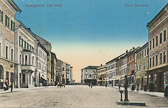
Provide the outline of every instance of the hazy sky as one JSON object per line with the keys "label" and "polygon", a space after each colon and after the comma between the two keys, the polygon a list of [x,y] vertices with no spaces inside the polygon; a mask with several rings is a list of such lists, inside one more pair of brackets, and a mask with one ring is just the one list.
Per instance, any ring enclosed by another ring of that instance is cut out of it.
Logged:
{"label": "hazy sky", "polygon": [[[97,65],[104,64],[127,50],[131,49],[133,47],[141,46],[148,41],[148,36],[147,23],[153,19],[157,14],[168,2],[168,0],[14,0],[15,2],[22,11],[21,13],[17,13],[16,18],[21,21],[29,28],[35,33],[45,39],[52,43],[52,51],[56,53],[57,58],[62,60],[72,65],[73,67],[73,78],[79,83],[81,76],[81,69],[89,65]],[[34,5],[38,5],[41,7],[31,7]],[[46,7],[50,5],[51,7]]]}

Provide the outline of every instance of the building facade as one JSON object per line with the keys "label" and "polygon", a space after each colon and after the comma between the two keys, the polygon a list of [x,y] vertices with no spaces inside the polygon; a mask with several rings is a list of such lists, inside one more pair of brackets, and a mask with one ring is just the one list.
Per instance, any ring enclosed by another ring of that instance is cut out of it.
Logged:
{"label": "building facade", "polygon": [[146,85],[147,88],[147,77],[148,63],[148,54],[149,50],[148,46],[148,42],[141,47],[141,48],[136,51],[135,56],[135,68],[136,66],[135,73],[135,77],[136,85],[139,85],[139,89],[143,90]]}
{"label": "building facade", "polygon": [[3,83],[4,85],[5,81],[8,87],[10,84],[15,82],[14,71],[14,49],[15,51],[14,44],[14,40],[15,22],[15,15],[17,12],[21,12],[21,11],[17,6],[12,0],[1,0],[0,3],[0,88],[3,88]]}
{"label": "building facade", "polygon": [[51,68],[51,52],[52,46],[51,48],[51,43],[42,38],[35,34],[34,33],[34,37],[45,47],[48,52],[47,61],[47,85],[50,85],[54,83],[53,79],[52,81]]}
{"label": "building facade", "polygon": [[126,54],[120,58],[121,62],[121,67],[120,80],[120,86],[124,86],[125,82],[125,75],[127,75],[127,59],[128,51],[126,51]]}
{"label": "building facade", "polygon": [[45,86],[47,85],[47,60],[48,52],[44,46],[40,44],[42,43],[38,42],[37,47],[37,71],[35,73],[35,80],[36,86],[42,86],[40,85]]}
{"label": "building facade", "polygon": [[37,50],[36,52],[37,46],[37,41],[33,36],[29,29],[24,26],[20,21],[16,21],[15,39],[15,87],[19,87],[17,88],[24,87],[34,87],[35,83],[34,81],[36,69],[36,58]]}
{"label": "building facade", "polygon": [[164,84],[168,83],[168,74],[167,70],[168,62],[168,50],[167,52],[168,46],[168,40],[167,32],[168,26],[168,3],[148,24],[149,41],[149,70],[148,72],[149,84],[152,83],[154,83],[154,90],[152,91],[163,91],[164,89]]}
{"label": "building facade", "polygon": [[119,75],[120,77],[119,72],[119,67],[121,70],[121,65],[120,67],[121,63],[121,60],[119,63],[120,58],[124,55],[122,53],[121,55],[113,59],[106,63],[106,69],[107,67],[106,73],[106,77],[107,85],[110,86],[117,86],[115,85],[119,84],[119,78],[120,80]]}
{"label": "building facade", "polygon": [[100,86],[105,86],[106,82],[106,66],[105,65],[101,65],[101,66],[97,68],[97,85]]}
{"label": "building facade", "polygon": [[81,83],[84,84],[91,84],[96,85],[97,83],[97,68],[100,66],[88,66],[82,69],[81,70]]}
{"label": "building facade", "polygon": [[52,52],[51,53],[51,81],[52,79],[51,85],[54,85],[56,82],[56,59],[57,61],[56,54]]}
{"label": "building facade", "polygon": [[57,84],[58,82],[62,82],[62,61],[58,59],[56,61],[56,80]]}
{"label": "building facade", "polygon": [[129,52],[128,56],[127,57],[127,73],[128,83],[130,84],[134,84],[135,82],[135,53],[139,48],[140,47],[136,48],[133,47]]}

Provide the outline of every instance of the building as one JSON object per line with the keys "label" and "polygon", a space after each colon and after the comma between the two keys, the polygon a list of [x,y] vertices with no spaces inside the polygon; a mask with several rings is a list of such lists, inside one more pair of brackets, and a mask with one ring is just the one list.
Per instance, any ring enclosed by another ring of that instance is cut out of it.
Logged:
{"label": "building", "polygon": [[54,82],[52,79],[51,70],[51,52],[52,46],[51,48],[51,43],[47,41],[39,36],[35,34],[34,33],[34,37],[45,47],[48,52],[47,61],[47,85],[51,85],[55,83]]}
{"label": "building", "polygon": [[98,84],[97,83],[97,68],[100,66],[88,66],[82,69],[81,70],[81,83],[84,84],[91,84],[92,83],[94,85]]}
{"label": "building", "polygon": [[[15,15],[17,12],[21,12],[21,11],[17,6],[12,0],[0,0],[0,88],[3,88],[3,83],[4,85],[5,81],[8,87],[11,83],[15,82],[14,77],[14,50],[15,52],[14,44],[14,40],[15,22]],[[15,87],[15,84],[14,85]]]}
{"label": "building", "polygon": [[20,21],[16,21],[15,39],[15,44],[14,42],[15,48],[15,81],[15,87],[21,88],[19,87],[34,87],[35,83],[34,81],[36,69],[36,58],[37,50],[36,52],[37,46],[37,41],[33,36],[29,29],[22,23]]}
{"label": "building", "polygon": [[119,71],[118,73],[119,69],[119,64],[120,66],[121,62],[120,63],[118,62],[120,59],[124,54],[121,54],[121,55],[113,59],[106,63],[106,69],[107,67],[106,73],[106,77],[107,85],[110,86],[114,86],[115,84],[115,86],[119,84],[119,80],[120,78],[116,76],[119,76]]}
{"label": "building", "polygon": [[37,71],[35,73],[35,81],[36,85],[34,86],[42,86],[40,85],[45,86],[47,85],[47,57],[49,53],[48,52],[44,46],[39,42],[38,41],[37,48],[37,60],[36,58],[37,62]]}
{"label": "building", "polygon": [[120,59],[121,61],[121,67],[120,80],[120,85],[123,86],[124,86],[125,82],[125,75],[127,75],[127,57],[129,52],[128,51],[127,49],[125,56],[124,54]]}
{"label": "building", "polygon": [[97,68],[97,85],[100,86],[105,86],[106,82],[106,66],[105,65],[101,65],[101,66]]}
{"label": "building", "polygon": [[167,34],[168,24],[168,3],[151,21],[147,24],[149,36],[149,66],[148,75],[149,81],[148,79],[149,84],[153,82],[155,86],[153,91],[163,91],[164,89],[164,84],[167,84],[168,82],[168,69],[167,71],[168,63],[168,56],[167,52],[168,46],[168,38]]}
{"label": "building", "polygon": [[139,48],[140,47],[136,48],[133,47],[129,52],[129,54],[127,56],[127,73],[128,83],[130,84],[134,84],[135,83],[134,79],[135,81],[135,53]]}
{"label": "building", "polygon": [[62,62],[62,83],[65,84],[66,84],[66,76],[67,78],[66,73],[66,64],[68,63]]}
{"label": "building", "polygon": [[62,64],[63,64],[61,60],[57,59],[56,62],[56,80],[57,84],[58,82],[62,82]]}
{"label": "building", "polygon": [[56,59],[57,61],[56,54],[52,52],[51,53],[51,78],[52,82],[51,85],[54,85],[56,82]]}
{"label": "building", "polygon": [[136,67],[135,71],[136,85],[140,84],[139,85],[139,89],[143,90],[145,85],[147,88],[147,77],[148,63],[148,54],[149,50],[148,46],[148,42],[146,43],[140,48],[136,51],[135,56],[135,69]]}
{"label": "building", "polygon": [[73,83],[73,78],[72,80],[73,74],[73,67],[71,65],[70,70],[70,83]]}
{"label": "building", "polygon": [[71,66],[68,64],[66,64],[66,84],[70,84],[71,80],[71,72],[70,74],[71,70]]}

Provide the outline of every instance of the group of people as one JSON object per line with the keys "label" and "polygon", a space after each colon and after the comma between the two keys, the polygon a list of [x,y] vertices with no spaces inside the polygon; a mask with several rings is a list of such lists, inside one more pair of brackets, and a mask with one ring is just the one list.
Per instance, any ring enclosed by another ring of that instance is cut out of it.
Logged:
{"label": "group of people", "polygon": [[9,89],[10,88],[11,88],[11,93],[13,90],[13,85],[12,81],[10,87],[8,81],[7,79],[3,85],[4,89],[4,91],[5,91]]}

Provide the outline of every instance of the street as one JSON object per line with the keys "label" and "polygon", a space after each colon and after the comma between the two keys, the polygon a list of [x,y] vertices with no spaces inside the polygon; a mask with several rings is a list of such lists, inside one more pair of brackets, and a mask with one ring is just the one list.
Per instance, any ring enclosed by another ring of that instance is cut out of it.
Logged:
{"label": "street", "polygon": [[[31,89],[22,89],[16,90],[16,89],[11,93],[12,92],[4,93],[0,93],[0,107],[129,107],[127,106],[121,106],[116,104],[116,101],[120,100],[120,95],[117,89],[110,87],[105,87],[93,86],[93,88],[89,88],[88,86],[80,85],[69,85],[64,88],[58,88],[54,86]],[[145,102],[148,108],[149,107],[168,107],[168,99],[160,97],[153,96],[142,94],[135,92],[129,92],[129,100],[132,101],[138,101]]]}

